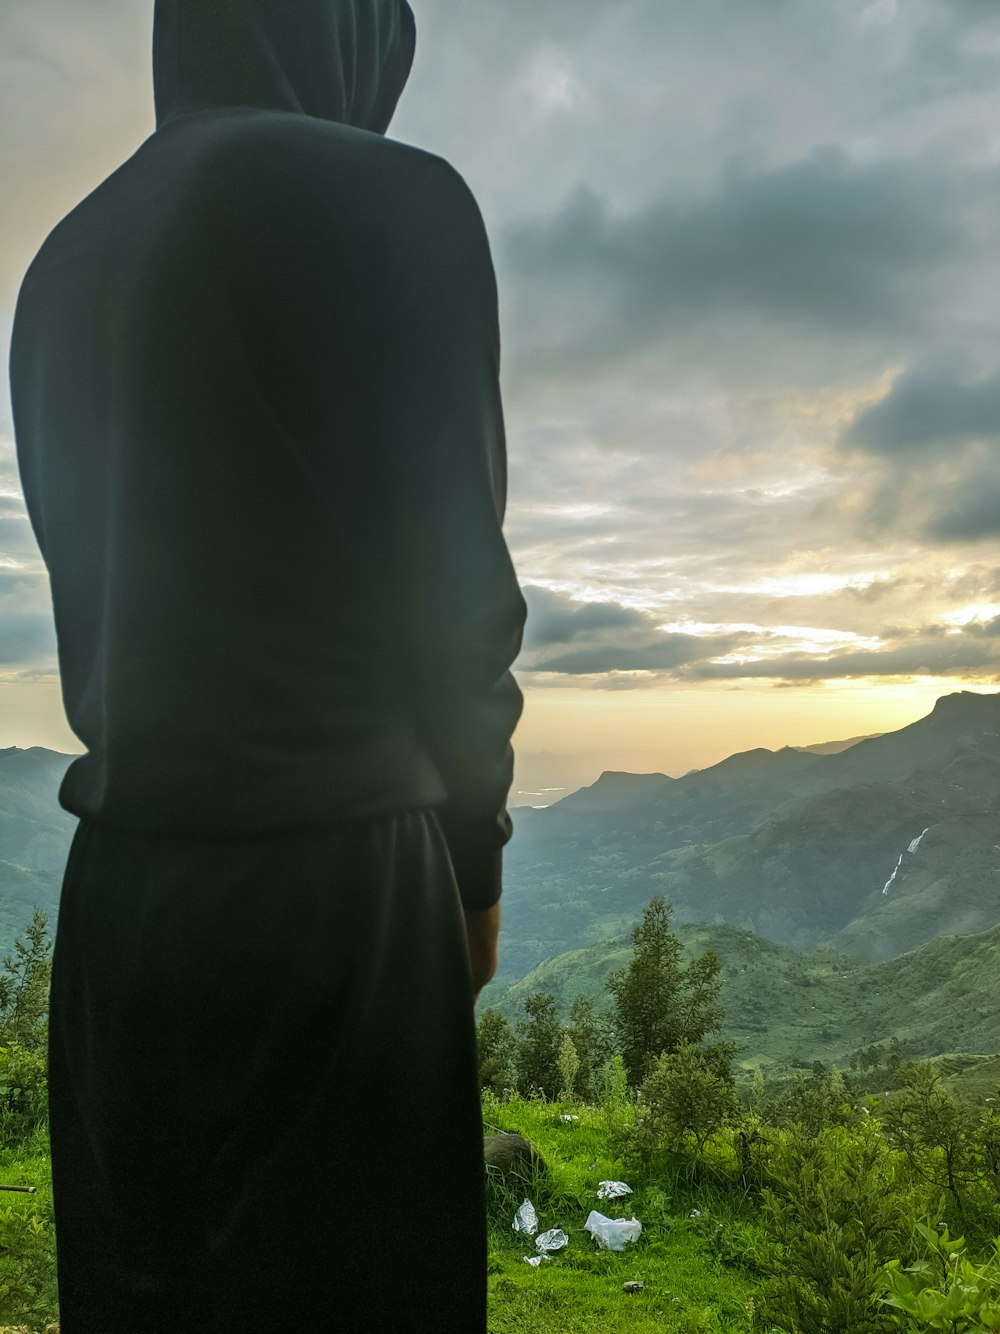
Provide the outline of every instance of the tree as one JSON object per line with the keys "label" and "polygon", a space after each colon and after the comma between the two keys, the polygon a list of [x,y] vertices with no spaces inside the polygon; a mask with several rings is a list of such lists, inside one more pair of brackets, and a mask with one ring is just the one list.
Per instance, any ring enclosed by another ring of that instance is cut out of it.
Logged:
{"label": "tree", "polygon": [[512,1063],[515,1041],[506,1018],[497,1010],[490,1008],[484,1010],[477,1025],[477,1042],[480,1088],[490,1090],[499,1096],[513,1085],[513,1070]]}
{"label": "tree", "polygon": [[517,1088],[523,1094],[539,1092],[550,1101],[556,1099],[560,1085],[559,1059],[564,1033],[556,1014],[555,995],[541,992],[528,996],[522,1004],[527,1019],[517,1022],[514,1061]]}
{"label": "tree", "polygon": [[963,1104],[942,1085],[940,1072],[927,1062],[902,1065],[899,1070],[900,1090],[885,1100],[878,1112],[883,1131],[889,1143],[905,1155],[913,1171],[930,1184],[947,1190],[958,1208],[962,1208],[967,1192],[989,1173],[983,1161],[980,1137],[981,1123],[972,1108]]}
{"label": "tree", "polygon": [[639,1136],[653,1156],[659,1149],[680,1150],[689,1138],[693,1141],[696,1156],[700,1157],[709,1139],[734,1117],[738,1106],[732,1084],[711,1067],[693,1044],[683,1041],[674,1052],[663,1052],[655,1060],[652,1071],[641,1086],[641,1108]]}
{"label": "tree", "polygon": [[669,929],[673,908],[661,898],[654,898],[645,910],[641,924],[633,931],[633,956],[627,968],[615,972],[606,983],[613,998],[613,1018],[619,1046],[633,1088],[640,1084],[661,1052],[674,1053],[683,1042],[696,1044],[721,1027],[724,1015],[720,1003],[720,964],[712,950],[692,961],[686,968],[681,964],[682,945],[678,936]]}
{"label": "tree", "polygon": [[15,940],[15,957],[5,958],[0,976],[0,1147],[12,1147],[47,1119],[47,1056],[49,987],[51,975],[51,947],[47,937],[47,916],[36,908],[27,931],[27,941]]}
{"label": "tree", "polygon": [[51,945],[48,939],[46,914],[36,908],[26,933],[27,943],[20,939],[15,941],[15,959],[6,956],[0,976],[0,1046],[16,1042],[23,1049],[33,1053],[44,1052],[47,1046],[49,990],[51,975]]}
{"label": "tree", "polygon": [[580,1059],[570,1034],[565,1033],[557,1062],[560,1079],[560,1088],[558,1096],[559,1101],[568,1101],[572,1099],[577,1078],[580,1067]]}
{"label": "tree", "polygon": [[572,1041],[580,1062],[579,1070],[576,1079],[576,1088],[585,1100],[594,1101],[599,1099],[601,1091],[601,1075],[604,1065],[613,1053],[613,1045],[609,1031],[610,1025],[608,1017],[597,1012],[594,1000],[590,997],[579,995],[573,1001],[570,1007],[566,1031]]}
{"label": "tree", "polygon": [[767,1119],[777,1126],[799,1126],[806,1134],[814,1135],[831,1126],[847,1124],[855,1119],[855,1112],[849,1100],[842,1072],[821,1065],[819,1072],[814,1068],[809,1076],[798,1075],[792,1083],[778,1090],[765,1108]]}

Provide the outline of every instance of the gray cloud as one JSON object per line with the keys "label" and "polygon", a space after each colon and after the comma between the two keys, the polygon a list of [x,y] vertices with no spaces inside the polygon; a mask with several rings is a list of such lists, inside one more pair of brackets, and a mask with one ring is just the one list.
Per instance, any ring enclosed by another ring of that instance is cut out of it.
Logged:
{"label": "gray cloud", "polygon": [[[531,588],[525,679],[626,690],[644,682],[761,679],[790,684],[856,674],[994,671],[989,620],[957,637],[926,623],[965,603],[990,603],[1000,592],[995,560],[969,565],[961,549],[999,536],[1000,492],[988,418],[997,368],[1000,190],[993,136],[1000,114],[1000,7],[992,0],[631,0],[614,6],[594,0],[419,0],[419,58],[393,134],[451,158],[475,188],[494,239],[503,313],[511,472],[509,531],[522,578],[587,593],[589,603]],[[0,120],[18,129],[0,142],[0,353],[18,277],[50,226],[134,149],[152,127],[149,58],[150,0],[9,0],[0,7]],[[47,587],[15,497],[0,508],[0,551],[25,569],[0,572],[0,632],[9,617],[13,658],[41,645]],[[885,649],[774,653],[852,633],[885,637]],[[859,582],[793,597],[795,579],[834,574]],[[889,370],[908,367],[880,406],[857,413]],[[769,650],[761,664],[715,664],[710,659],[759,645]],[[15,489],[13,462],[0,446],[0,485]],[[710,629],[748,622],[762,632],[745,636]],[[710,628],[683,635],[656,628],[691,623]]]}
{"label": "gray cloud", "polygon": [[710,636],[667,633],[658,628],[663,616],[609,602],[584,602],[541,588],[528,586],[525,590],[529,611],[526,650],[520,665],[522,672],[553,673],[574,677],[589,677],[618,672],[668,672],[686,663],[727,652],[746,638],[741,635]]}
{"label": "gray cloud", "polygon": [[504,256],[535,310],[546,314],[527,350],[537,355],[541,338],[550,353],[557,339],[565,356],[580,352],[580,343],[601,340],[611,357],[659,334],[680,333],[695,319],[743,312],[771,324],[817,327],[844,334],[896,327],[920,313],[922,284],[919,276],[954,254],[963,233],[944,185],[918,164],[900,160],[857,165],[835,147],[815,151],[808,159],[759,174],[732,170],[718,192],[707,198],[680,200],[668,193],[632,214],[619,214],[593,190],[582,187],[555,217],[510,225],[504,237]]}
{"label": "gray cloud", "polygon": [[862,410],[839,434],[838,449],[844,455],[867,456],[874,466],[859,491],[859,531],[867,540],[876,541],[893,532],[919,535],[924,543],[941,547],[967,545],[1000,536],[1000,373],[982,374],[976,379],[947,365],[923,363],[900,375],[884,398]]}
{"label": "gray cloud", "polygon": [[575,642],[589,635],[606,631],[648,631],[649,619],[644,613],[613,602],[577,602],[544,588],[525,586],[524,591],[529,613],[523,646],[529,651]]}
{"label": "gray cloud", "polygon": [[943,544],[962,544],[1000,537],[1000,476],[997,472],[998,461],[986,469],[974,468],[963,475],[947,489],[935,492],[932,498],[934,510],[921,529],[926,540]]}
{"label": "gray cloud", "polygon": [[980,637],[961,634],[945,638],[935,635],[924,640],[875,651],[853,651],[822,657],[809,654],[790,654],[749,663],[726,663],[700,662],[679,674],[683,677],[701,680],[774,679],[785,681],[815,681],[857,678],[925,675],[944,676],[986,671],[1000,675],[1000,655]]}
{"label": "gray cloud", "polygon": [[980,440],[1000,441],[1000,374],[970,382],[959,380],[952,371],[935,368],[916,368],[900,376],[884,399],[861,412],[841,437],[841,447],[861,449],[877,455],[896,456],[928,450],[942,450]]}
{"label": "gray cloud", "polygon": [[0,601],[17,595],[40,592],[48,597],[48,580],[45,574],[39,572],[0,568]]}
{"label": "gray cloud", "polygon": [[54,659],[56,651],[56,641],[53,622],[50,615],[4,611],[0,618],[0,663],[4,666],[34,666],[43,660]]}

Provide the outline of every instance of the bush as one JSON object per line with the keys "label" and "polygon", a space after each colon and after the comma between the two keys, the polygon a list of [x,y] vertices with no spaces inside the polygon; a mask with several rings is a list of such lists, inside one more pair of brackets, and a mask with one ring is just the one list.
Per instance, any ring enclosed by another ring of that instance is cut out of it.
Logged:
{"label": "bush", "polygon": [[504,1016],[494,1008],[484,1010],[477,1024],[477,1045],[480,1089],[501,1096],[513,1085],[513,1067],[512,1060],[515,1046],[514,1037]]}
{"label": "bush", "polygon": [[744,1112],[734,1125],[732,1140],[739,1184],[747,1194],[757,1198],[770,1180],[770,1166],[774,1147],[775,1135],[756,1112]]}
{"label": "bush", "polygon": [[558,1101],[572,1101],[579,1074],[581,1064],[579,1055],[571,1036],[567,1031],[564,1035],[557,1062],[560,1080],[560,1090],[558,1096]]}
{"label": "bush", "polygon": [[556,1100],[560,1086],[559,1060],[564,1034],[556,1014],[555,996],[550,993],[535,993],[525,998],[523,1005],[526,1019],[517,1023],[514,1059],[517,1091],[526,1096],[538,1093],[551,1101]]}
{"label": "bush", "polygon": [[925,1255],[904,1268],[898,1260],[890,1262],[886,1271],[886,1283],[889,1294],[884,1300],[900,1314],[900,1323],[907,1334],[920,1334],[924,1331],[942,1330],[957,1334],[982,1334],[1000,1329],[1000,1242],[996,1242],[996,1253],[988,1265],[974,1266],[965,1254],[965,1238],[951,1238],[944,1223],[936,1228],[925,1222],[916,1227],[925,1244]]}
{"label": "bush", "polygon": [[867,1123],[853,1134],[830,1129],[816,1136],[797,1128],[786,1136],[774,1168],[774,1185],[763,1196],[763,1223],[768,1244],[765,1265],[771,1275],[762,1292],[761,1313],[775,1327],[790,1334],[882,1334],[894,1325],[884,1306],[884,1268],[891,1259],[901,1254],[910,1234],[904,1200],[896,1190],[890,1158],[874,1124]]}
{"label": "bush", "polygon": [[606,1014],[598,1012],[594,1001],[589,996],[577,995],[570,1007],[566,1032],[572,1041],[580,1062],[580,1067],[576,1077],[575,1087],[581,1097],[588,1102],[596,1102],[600,1099],[602,1068],[613,1054],[610,1017]]}
{"label": "bush", "polygon": [[44,1053],[23,1048],[16,1040],[11,1040],[7,1046],[0,1048],[0,1148],[16,1147],[36,1128],[46,1124],[48,1112],[47,1066]]}
{"label": "bush", "polygon": [[636,1119],[637,1144],[651,1163],[663,1158],[663,1153],[680,1152],[692,1147],[695,1157],[701,1157],[707,1142],[735,1115],[737,1104],[732,1084],[711,1067],[699,1049],[684,1041],[673,1053],[664,1052],[657,1059],[651,1073],[642,1085]]}
{"label": "bush", "polygon": [[0,1325],[28,1323],[31,1328],[42,1328],[46,1321],[58,1318],[55,1252],[55,1235],[50,1196],[36,1201],[32,1196],[8,1205],[0,1202]]}
{"label": "bush", "polygon": [[879,1116],[886,1139],[905,1156],[915,1174],[930,1185],[947,1191],[959,1210],[963,1209],[975,1190],[989,1175],[989,1164],[984,1161],[984,1147],[980,1132],[989,1128],[989,1119],[978,1117],[973,1109],[950,1093],[942,1084],[940,1072],[928,1063],[903,1065],[900,1070],[900,1090],[885,1100],[879,1108]]}
{"label": "bush", "polygon": [[798,1126],[808,1135],[817,1135],[826,1129],[850,1124],[855,1118],[855,1112],[849,1098],[843,1077],[839,1070],[822,1067],[808,1076],[798,1075],[793,1083],[775,1093],[766,1104],[764,1111],[767,1121],[776,1126],[790,1128]]}

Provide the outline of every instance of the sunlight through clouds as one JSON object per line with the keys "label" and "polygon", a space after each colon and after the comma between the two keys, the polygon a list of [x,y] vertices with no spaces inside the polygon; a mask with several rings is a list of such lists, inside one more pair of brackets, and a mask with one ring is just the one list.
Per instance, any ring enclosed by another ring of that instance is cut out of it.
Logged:
{"label": "sunlight through clouds", "polygon": [[[587,756],[594,767],[674,769],[750,744],[855,735],[915,718],[938,693],[1000,682],[1000,251],[1000,6],[932,0],[747,5],[740,0],[640,0],[613,7],[595,0],[530,0],[511,13],[484,0],[420,0],[418,62],[391,133],[452,160],[479,197],[493,245],[502,309],[503,370],[509,449],[508,539],[533,612],[519,673],[528,695],[520,749]],[[151,132],[148,0],[11,0],[0,9],[0,115],[19,130],[0,143],[0,352],[6,349],[18,278],[50,227]],[[0,725],[16,715],[16,690],[29,691],[33,718],[51,650],[33,618],[46,615],[47,584],[19,500],[7,398],[0,390],[0,503],[0,575],[26,578],[0,587],[0,668],[9,680]]]}

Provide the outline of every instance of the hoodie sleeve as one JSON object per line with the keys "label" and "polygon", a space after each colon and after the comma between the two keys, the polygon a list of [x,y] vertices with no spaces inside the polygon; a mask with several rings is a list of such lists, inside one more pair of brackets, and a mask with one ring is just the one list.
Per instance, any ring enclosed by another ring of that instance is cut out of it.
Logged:
{"label": "hoodie sleeve", "polygon": [[506,495],[506,452],[499,380],[499,338],[496,283],[488,242],[478,207],[461,177],[438,158],[423,158],[409,183],[401,242],[393,248],[388,272],[390,313],[379,342],[384,360],[374,415],[379,457],[386,460],[385,585],[394,596],[391,674],[444,783],[448,801],[439,811],[465,908],[491,907],[501,895],[501,850],[512,834],[506,807],[514,767],[511,738],[522,710],[522,696],[510,670],[520,648],[525,608],[502,532]]}

